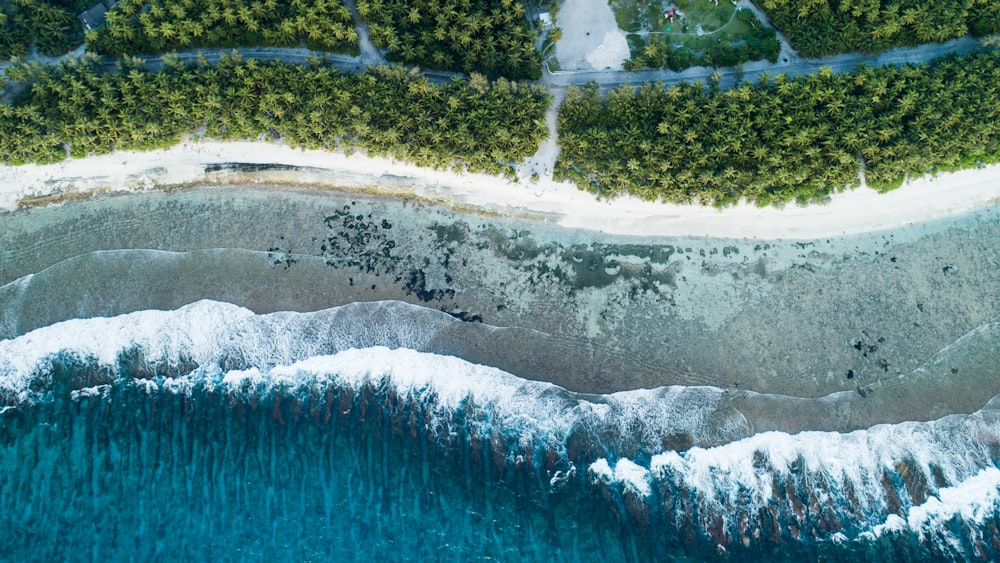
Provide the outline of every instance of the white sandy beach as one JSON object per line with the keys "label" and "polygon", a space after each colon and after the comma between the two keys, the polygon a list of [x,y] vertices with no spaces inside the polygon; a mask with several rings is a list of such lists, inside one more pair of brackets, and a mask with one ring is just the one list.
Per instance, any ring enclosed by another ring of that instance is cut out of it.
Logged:
{"label": "white sandy beach", "polygon": [[231,163],[284,165],[309,169],[260,172],[260,181],[274,184],[307,185],[409,196],[506,215],[544,219],[566,227],[593,230],[613,234],[648,236],[693,236],[772,239],[812,239],[891,228],[964,212],[1000,203],[1000,165],[918,179],[884,195],[863,187],[833,196],[829,204],[804,207],[789,205],[782,209],[742,205],[721,210],[709,207],[654,203],[626,197],[604,202],[568,183],[556,183],[544,177],[536,183],[524,178],[518,182],[487,175],[457,173],[428,169],[388,159],[321,151],[305,151],[278,144],[258,142],[187,142],[170,149],[145,152],[124,152],[48,165],[0,166],[0,209],[16,209],[21,201],[35,198],[95,192],[141,191],[157,187],[200,183],[253,181],[245,174],[227,178],[224,173],[206,174],[206,165]]}

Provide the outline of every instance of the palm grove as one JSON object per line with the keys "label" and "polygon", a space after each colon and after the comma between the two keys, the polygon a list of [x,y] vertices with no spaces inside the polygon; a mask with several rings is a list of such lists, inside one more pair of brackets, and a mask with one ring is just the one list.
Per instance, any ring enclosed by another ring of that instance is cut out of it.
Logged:
{"label": "palm grove", "polygon": [[83,39],[83,32],[75,15],[89,4],[89,0],[53,0],[0,0],[0,60],[28,54],[31,45],[35,46],[40,53],[47,55],[60,55],[79,45]]}
{"label": "palm grove", "polygon": [[[162,53],[196,48],[250,46],[295,47],[304,45],[314,50],[357,54],[359,37],[351,12],[341,0],[122,0],[108,12],[106,25],[87,34],[88,51],[115,56]],[[361,23],[368,25],[373,43],[388,52],[389,60],[431,68],[515,79],[541,77],[540,57],[535,48],[537,33],[531,28],[524,0],[356,0]],[[88,6],[92,0],[0,0],[0,59],[25,55],[33,42],[43,54],[61,54],[80,44],[84,37],[74,15]]]}
{"label": "palm grove", "polygon": [[1000,2],[990,0],[761,0],[760,5],[796,48],[806,56],[811,57],[854,51],[877,53],[893,47],[945,41],[967,35],[981,36],[1000,32]]}
{"label": "palm grove", "polygon": [[419,74],[397,67],[374,67],[360,74],[343,74],[317,61],[307,66],[279,62],[241,61],[238,56],[227,56],[218,65],[198,64],[185,66],[168,58],[165,71],[145,71],[140,62],[124,60],[111,72],[93,56],[50,67],[35,63],[11,68],[12,79],[31,84],[11,105],[0,104],[0,160],[7,164],[58,162],[70,155],[78,157],[128,149],[150,149],[170,146],[195,133],[218,139],[279,139],[296,147],[367,151],[405,159],[424,166],[462,168],[493,173],[510,172],[512,163],[530,156],[546,134],[543,118],[550,97],[541,89],[500,79],[492,83],[480,75],[435,85]]}
{"label": "palm grove", "polygon": [[372,39],[377,46],[387,49],[391,59],[432,68],[456,70],[467,72],[477,71],[491,77],[502,76],[513,78],[539,78],[541,74],[539,56],[534,47],[536,34],[529,25],[524,4],[521,0],[356,0],[361,18],[369,22]]}
{"label": "palm grove", "polygon": [[132,54],[154,54],[199,47],[273,46],[290,47],[305,44],[311,48],[324,51],[355,51],[358,38],[350,11],[338,0],[122,0],[107,16],[107,24],[89,36],[91,50],[116,56]]}
{"label": "palm grove", "polygon": [[[466,71],[472,78],[436,83],[402,68],[373,68],[356,75],[340,73],[317,59],[306,66],[225,58],[220,64],[182,64],[169,55],[161,72],[150,72],[129,53],[164,52],[199,45],[305,45],[324,50],[356,50],[358,34],[349,10],[338,0],[125,0],[111,12],[106,28],[89,34],[90,46],[122,58],[109,65],[93,56],[55,66],[18,63],[7,71],[16,83],[0,106],[0,161],[9,164],[55,161],[116,150],[166,147],[194,134],[221,139],[271,139],[302,147],[365,151],[406,159],[422,165],[504,173],[532,154],[546,134],[543,117],[551,99],[541,88],[492,77],[537,77],[539,61],[523,4],[514,0],[357,0],[359,14],[369,22],[373,40],[399,62]],[[649,199],[726,204],[746,197],[762,204],[818,199],[862,180],[881,190],[897,186],[908,176],[998,161],[1000,157],[1000,67],[996,53],[949,58],[927,66],[864,68],[843,76],[826,71],[793,80],[781,74],[721,92],[716,81],[700,84],[623,86],[602,97],[596,85],[569,89],[558,116],[561,156],[555,174],[602,195],[632,194]],[[29,43],[53,53],[71,43],[61,31],[71,8],[38,0],[0,0],[1,56],[24,54]],[[996,5],[975,0],[953,0],[956,22],[976,31],[996,30]],[[879,2],[837,3],[837,21],[855,19]],[[824,0],[804,0],[798,4],[805,16],[834,4]],[[763,0],[780,19],[782,0]],[[904,9],[900,25],[912,19]],[[62,16],[48,8],[62,6]]]}
{"label": "palm grove", "polygon": [[900,185],[905,178],[936,171],[968,167],[1000,161],[1000,52],[947,58],[922,66],[862,68],[848,74],[835,74],[828,69],[793,80],[783,75],[762,78],[756,83],[743,83],[725,92],[698,82],[668,88],[647,82],[637,90],[625,85],[602,97],[596,85],[569,89],[559,115],[559,137],[562,150],[556,174],[575,180],[579,186],[605,196],[632,194],[646,199],[724,204],[747,198],[764,205],[793,200],[822,200],[833,191],[860,184],[862,166],[867,184],[883,191]]}

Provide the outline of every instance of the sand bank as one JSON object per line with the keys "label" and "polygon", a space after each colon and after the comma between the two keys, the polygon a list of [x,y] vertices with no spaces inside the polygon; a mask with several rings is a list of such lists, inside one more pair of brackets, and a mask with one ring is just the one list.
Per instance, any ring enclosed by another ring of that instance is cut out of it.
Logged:
{"label": "sand bank", "polygon": [[322,151],[303,151],[278,144],[254,142],[187,142],[170,149],[147,152],[124,152],[48,165],[0,167],[0,209],[12,209],[32,199],[54,196],[62,198],[90,192],[136,191],[197,183],[242,183],[255,178],[210,170],[217,165],[233,163],[279,166],[254,173],[257,179],[269,183],[300,184],[410,196],[516,217],[542,219],[566,227],[592,230],[611,234],[649,236],[696,236],[771,239],[812,239],[887,229],[974,210],[1000,202],[1000,165],[917,179],[886,195],[864,188],[834,195],[828,204],[803,207],[791,205],[781,209],[742,205],[722,210],[708,207],[654,203],[626,197],[604,202],[568,183],[523,179],[516,182],[494,176],[433,170],[389,159]]}

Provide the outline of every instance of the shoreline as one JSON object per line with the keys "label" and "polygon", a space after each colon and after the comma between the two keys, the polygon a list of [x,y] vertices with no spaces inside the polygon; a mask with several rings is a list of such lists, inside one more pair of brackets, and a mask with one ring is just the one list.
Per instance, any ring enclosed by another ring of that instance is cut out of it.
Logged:
{"label": "shoreline", "polygon": [[[758,392],[808,396],[853,390],[912,371],[971,331],[999,319],[995,241],[1000,230],[1000,207],[897,229],[814,241],[769,241],[611,236],[520,218],[476,215],[418,200],[247,183],[109,196],[0,214],[0,241],[7,250],[0,260],[2,320],[11,335],[66,319],[113,315],[144,309],[170,309],[205,298],[241,305],[259,313],[283,310],[310,311],[363,301],[405,301],[497,327],[516,327],[553,334],[559,346],[527,357],[576,382],[563,386],[591,391],[682,384],[708,384]],[[952,364],[967,378],[980,367]],[[584,352],[569,362],[567,347]],[[524,350],[523,345],[503,345],[502,350]],[[622,357],[635,365],[624,369]]]}
{"label": "shoreline", "polygon": [[[816,239],[883,230],[960,214],[1000,203],[1000,165],[923,177],[885,194],[863,187],[832,195],[829,204],[760,208],[748,203],[724,209],[694,205],[665,204],[624,197],[603,201],[567,182],[554,182],[547,176],[535,182],[523,177],[516,182],[496,176],[429,169],[383,157],[293,148],[279,143],[249,142],[187,141],[169,149],[144,152],[121,152],[45,165],[0,166],[0,210],[52,203],[108,192],[132,192],[199,184],[284,184],[393,197],[413,197],[471,212],[544,221],[563,227],[625,236],[681,236],[744,239]],[[250,173],[227,170],[225,166],[258,165],[275,167]]]}

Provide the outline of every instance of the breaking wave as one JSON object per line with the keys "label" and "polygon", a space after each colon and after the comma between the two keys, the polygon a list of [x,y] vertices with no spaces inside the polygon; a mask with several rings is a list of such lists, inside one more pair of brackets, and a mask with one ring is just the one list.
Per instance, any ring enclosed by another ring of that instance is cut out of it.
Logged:
{"label": "breaking wave", "polygon": [[677,386],[590,396],[428,350],[456,320],[448,315],[397,303],[359,304],[321,312],[259,315],[232,305],[204,301],[173,311],[145,311],[117,317],[62,322],[0,343],[0,543],[12,557],[26,560],[113,557],[176,559],[393,559],[642,560],[714,557],[784,559],[995,559],[1000,556],[1000,398],[973,414],[877,426],[851,432],[763,432],[730,404],[722,388]]}

